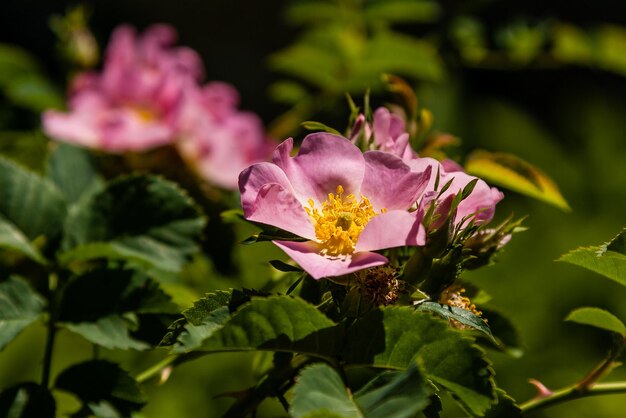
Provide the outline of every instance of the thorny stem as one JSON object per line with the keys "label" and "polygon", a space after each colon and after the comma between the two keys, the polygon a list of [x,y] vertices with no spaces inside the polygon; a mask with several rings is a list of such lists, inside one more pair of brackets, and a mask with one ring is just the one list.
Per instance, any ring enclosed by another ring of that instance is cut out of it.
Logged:
{"label": "thorny stem", "polygon": [[553,405],[580,398],[611,394],[626,393],[626,381],[606,383],[595,383],[608,374],[619,364],[616,360],[622,352],[626,343],[626,339],[621,337],[615,342],[614,346],[603,360],[579,382],[553,392],[544,396],[540,396],[530,400],[520,405],[521,410],[525,414],[546,408]]}
{"label": "thorny stem", "polygon": [[525,415],[548,407],[553,405],[580,398],[603,395],[613,394],[626,393],[626,381],[621,382],[599,383],[583,391],[579,388],[577,384],[558,390],[545,397],[531,400],[520,405],[521,410]]}

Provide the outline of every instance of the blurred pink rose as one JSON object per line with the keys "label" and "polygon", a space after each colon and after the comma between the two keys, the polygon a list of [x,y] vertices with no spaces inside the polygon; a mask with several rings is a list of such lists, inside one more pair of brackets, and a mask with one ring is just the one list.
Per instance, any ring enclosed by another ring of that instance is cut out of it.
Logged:
{"label": "blurred pink rose", "polygon": [[187,103],[183,118],[184,132],[183,138],[178,144],[182,156],[200,175],[219,186],[228,189],[237,189],[238,176],[241,171],[252,164],[266,159],[277,144],[267,138],[260,119],[255,113],[238,111],[239,96],[236,90],[226,83],[213,82],[206,85],[201,91],[195,92]]}
{"label": "blurred pink rose", "polygon": [[43,126],[46,133],[54,138],[79,145],[111,152],[141,151],[173,142],[178,134],[177,120],[187,91],[202,77],[203,70],[200,58],[193,50],[182,47],[172,47],[177,35],[171,27],[163,25],[153,25],[139,37],[131,26],[122,26],[115,30],[106,52],[102,73],[85,73],[76,77],[71,87],[68,112],[48,111],[43,114]]}

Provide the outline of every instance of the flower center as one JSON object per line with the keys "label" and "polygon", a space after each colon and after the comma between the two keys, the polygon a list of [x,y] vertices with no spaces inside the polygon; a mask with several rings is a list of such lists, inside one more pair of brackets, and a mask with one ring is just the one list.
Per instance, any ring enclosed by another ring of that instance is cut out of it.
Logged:
{"label": "flower center", "polygon": [[[326,255],[335,256],[352,254],[359,236],[371,218],[378,215],[367,198],[363,196],[358,201],[353,194],[343,197],[344,188],[338,184],[335,194],[329,192],[327,200],[322,203],[321,209],[316,209],[312,198],[308,202],[310,207],[305,207],[306,212],[313,219],[316,237],[324,247],[323,251]],[[384,213],[387,209],[382,209],[379,213]]]}
{"label": "flower center", "polygon": [[135,115],[139,118],[141,122],[146,123],[154,121],[158,118],[158,114],[156,110],[150,106],[144,105],[135,104],[130,106]]}

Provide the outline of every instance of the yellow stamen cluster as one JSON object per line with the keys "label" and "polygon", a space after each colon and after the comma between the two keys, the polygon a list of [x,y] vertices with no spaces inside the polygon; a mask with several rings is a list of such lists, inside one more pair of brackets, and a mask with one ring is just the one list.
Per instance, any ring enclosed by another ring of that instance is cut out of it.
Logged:
{"label": "yellow stamen cluster", "polygon": [[[316,237],[324,248],[324,254],[332,256],[338,256],[352,254],[359,236],[371,218],[377,215],[368,199],[363,196],[358,201],[353,194],[343,197],[344,190],[342,186],[338,184],[335,194],[329,192],[327,200],[322,203],[321,209],[317,209],[312,198],[308,201],[310,208],[304,207],[308,214],[313,220]],[[382,208],[381,213],[386,211]]]}
{"label": "yellow stamen cluster", "polygon": [[[440,299],[440,303],[445,304],[449,306],[456,307],[468,310],[478,316],[482,316],[482,312],[472,303],[469,297],[462,295],[467,290],[457,285],[453,285],[445,290],[441,295]],[[468,327],[451,318],[450,323],[456,328],[463,329],[467,329]],[[485,323],[488,320],[484,319]]]}
{"label": "yellow stamen cluster", "polygon": [[149,106],[136,104],[130,106],[134,112],[139,118],[144,123],[153,121],[157,119],[158,115],[156,110]]}

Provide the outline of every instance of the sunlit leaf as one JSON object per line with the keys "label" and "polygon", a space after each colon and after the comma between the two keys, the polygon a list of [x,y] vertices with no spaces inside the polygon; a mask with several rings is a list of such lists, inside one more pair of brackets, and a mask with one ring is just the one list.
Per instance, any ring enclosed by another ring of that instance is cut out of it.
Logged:
{"label": "sunlit leaf", "polygon": [[199,351],[242,351],[259,350],[301,352],[323,357],[332,355],[337,349],[336,344],[340,344],[335,335],[334,323],[312,305],[298,298],[283,296],[273,296],[264,298],[254,298],[248,303],[241,306],[220,329],[213,333],[200,347]]}
{"label": "sunlit leaf", "polygon": [[471,340],[465,337],[459,332],[450,328],[447,323],[424,312],[417,312],[411,308],[403,308],[393,307],[371,312],[350,327],[347,334],[345,347],[342,351],[342,356],[347,363],[395,369],[405,369],[415,360],[427,378],[442,386],[455,395],[465,407],[476,414],[482,414],[488,409],[495,397],[494,393],[493,372],[482,351],[473,345]]}
{"label": "sunlit leaf", "polygon": [[495,153],[484,151],[475,151],[468,158],[465,165],[467,172],[495,185],[510,189],[553,205],[565,211],[569,211],[570,207],[561,194],[555,183],[541,170],[516,156],[506,153]]}
{"label": "sunlit leaf", "polygon": [[289,411],[291,417],[298,418],[302,418],[309,417],[311,413],[321,415],[330,413],[343,418],[363,418],[365,415],[361,412],[359,408],[345,386],[340,376],[329,365],[318,363],[303,369],[294,388],[293,398]]}
{"label": "sunlit leaf", "polygon": [[483,333],[489,337],[494,338],[488,325],[481,317],[468,310],[456,307],[450,306],[435,302],[427,301],[416,306],[416,310],[433,312],[447,319],[451,319],[457,321],[462,324],[477,330]]}
{"label": "sunlit leaf", "polygon": [[580,266],[600,274],[621,284],[626,286],[626,229],[624,229],[611,241],[600,246],[588,247],[583,247],[573,250],[562,256],[557,260]]}
{"label": "sunlit leaf", "polygon": [[617,333],[626,339],[626,327],[622,321],[606,310],[594,307],[582,307],[584,308],[579,308],[569,313],[565,320],[575,322],[581,324],[588,325]]}
{"label": "sunlit leaf", "polygon": [[7,280],[0,283],[0,350],[13,340],[21,331],[36,320],[43,310],[45,303],[42,297],[35,292],[22,278],[11,277]]}

